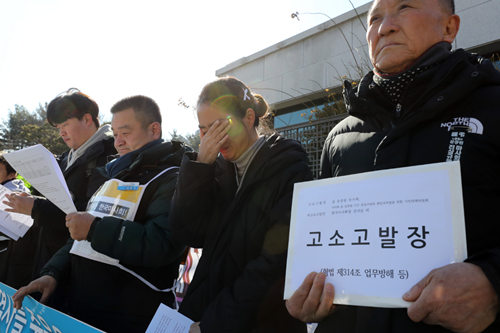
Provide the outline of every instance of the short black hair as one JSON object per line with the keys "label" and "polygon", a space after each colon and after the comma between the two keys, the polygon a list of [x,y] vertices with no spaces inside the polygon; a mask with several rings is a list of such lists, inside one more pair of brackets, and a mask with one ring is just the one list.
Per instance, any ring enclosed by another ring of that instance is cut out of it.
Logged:
{"label": "short black hair", "polygon": [[[455,14],[455,4],[454,0],[437,0],[443,9],[445,10],[451,15]],[[372,10],[375,3],[376,2],[373,2],[368,12],[368,16],[369,16]]]}
{"label": "short black hair", "polygon": [[50,102],[47,108],[47,120],[49,124],[55,127],[60,124],[71,118],[76,118],[80,121],[86,114],[90,114],[97,128],[99,128],[99,122],[98,118],[99,112],[99,108],[96,102],[91,98],[76,88],[71,88],[60,94]]}
{"label": "short black hair", "polygon": [[15,173],[17,176],[17,173],[13,168],[7,161],[3,155],[5,153],[1,152],[0,155],[0,163],[4,165],[6,169],[7,174]]}
{"label": "short black hair", "polygon": [[123,111],[129,109],[133,109],[135,113],[136,120],[140,122],[143,129],[147,129],[150,124],[157,122],[161,125],[162,119],[159,107],[157,103],[151,98],[146,96],[140,95],[135,96],[127,97],[119,101],[112,106],[111,111],[112,114]]}
{"label": "short black hair", "polygon": [[438,0],[445,9],[449,10],[450,15],[451,14],[455,14],[455,4],[454,0]]}

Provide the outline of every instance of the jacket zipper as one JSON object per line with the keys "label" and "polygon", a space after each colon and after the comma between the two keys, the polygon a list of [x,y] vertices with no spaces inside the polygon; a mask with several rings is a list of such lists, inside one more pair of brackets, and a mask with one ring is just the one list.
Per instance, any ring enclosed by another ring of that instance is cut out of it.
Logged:
{"label": "jacket zipper", "polygon": [[[429,95],[431,91],[433,91],[435,87],[439,86],[448,76],[444,77],[446,78],[443,78],[433,86],[425,91],[405,112],[405,115],[409,113],[413,108],[414,106],[418,105],[419,102]],[[456,64],[449,70],[447,75],[453,72],[455,69],[462,62],[460,62]],[[410,82],[407,87],[402,97],[403,101],[409,88],[412,82]]]}
{"label": "jacket zipper", "polygon": [[401,111],[402,107],[400,103],[398,103],[396,107],[396,118],[398,118],[399,120],[401,113]]}

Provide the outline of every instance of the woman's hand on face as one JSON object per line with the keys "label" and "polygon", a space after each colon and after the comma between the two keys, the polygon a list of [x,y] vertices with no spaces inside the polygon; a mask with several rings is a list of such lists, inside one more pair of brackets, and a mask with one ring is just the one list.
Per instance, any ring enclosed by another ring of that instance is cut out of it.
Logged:
{"label": "woman's hand on face", "polygon": [[197,161],[203,163],[208,164],[212,164],[214,163],[221,148],[229,138],[227,133],[231,127],[229,120],[216,120],[206,133],[200,132],[201,141],[198,154]]}

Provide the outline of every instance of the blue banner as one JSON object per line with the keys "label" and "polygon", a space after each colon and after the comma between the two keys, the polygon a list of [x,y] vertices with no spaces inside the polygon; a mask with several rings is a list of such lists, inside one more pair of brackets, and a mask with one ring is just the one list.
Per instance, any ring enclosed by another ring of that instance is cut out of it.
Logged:
{"label": "blue banner", "polygon": [[85,333],[104,332],[49,307],[43,305],[36,301],[31,297],[25,297],[22,308],[19,310],[14,309],[12,297],[17,290],[0,283],[0,333]]}

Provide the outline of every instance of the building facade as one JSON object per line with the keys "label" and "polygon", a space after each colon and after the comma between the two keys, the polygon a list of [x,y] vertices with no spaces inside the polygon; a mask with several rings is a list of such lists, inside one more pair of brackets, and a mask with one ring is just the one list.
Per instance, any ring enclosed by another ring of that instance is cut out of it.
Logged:
{"label": "building facade", "polygon": [[[217,76],[234,76],[249,85],[252,90],[262,95],[273,106],[275,129],[286,136],[301,141],[309,155],[310,165],[315,176],[319,177],[319,161],[324,140],[331,129],[346,116],[342,111],[341,93],[343,79],[359,80],[364,74],[371,70],[366,39],[366,26],[367,13],[371,5],[371,2],[258,52],[238,60],[216,71]],[[453,47],[456,49],[461,48],[490,57],[500,52],[500,20],[500,0],[455,0],[456,12],[461,18],[461,26]]]}

